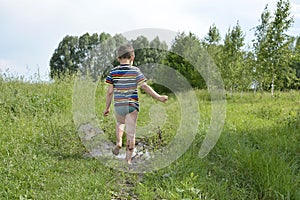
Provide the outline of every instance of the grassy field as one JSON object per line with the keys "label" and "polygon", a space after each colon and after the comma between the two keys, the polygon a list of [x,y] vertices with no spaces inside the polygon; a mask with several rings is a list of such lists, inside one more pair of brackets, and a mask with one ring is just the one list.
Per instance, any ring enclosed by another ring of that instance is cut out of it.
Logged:
{"label": "grassy field", "polygon": [[[300,199],[300,91],[277,92],[274,98],[268,93],[239,93],[228,96],[226,120],[222,134],[217,144],[207,157],[201,159],[197,156],[209,123],[211,103],[208,94],[204,91],[195,91],[199,101],[199,109],[201,117],[196,137],[188,151],[175,162],[163,169],[144,174],[132,174],[113,170],[98,160],[87,156],[87,151],[78,136],[77,128],[74,124],[72,109],[73,80],[63,81],[57,81],[53,83],[27,83],[17,80],[4,81],[0,77],[0,199],[147,199],[258,199]],[[179,105],[176,98],[172,94],[167,105],[158,104],[165,109],[166,120],[162,129],[162,145],[166,145],[171,141],[179,125],[180,120]],[[104,119],[101,115],[104,105],[104,90],[99,85],[96,96],[96,111],[101,127],[114,142],[114,121],[112,116]],[[152,120],[148,113],[155,101],[145,94],[141,94],[141,109],[138,124],[141,128]],[[158,149],[156,135],[154,133],[141,139]],[[154,132],[158,122],[154,121],[148,132]]]}

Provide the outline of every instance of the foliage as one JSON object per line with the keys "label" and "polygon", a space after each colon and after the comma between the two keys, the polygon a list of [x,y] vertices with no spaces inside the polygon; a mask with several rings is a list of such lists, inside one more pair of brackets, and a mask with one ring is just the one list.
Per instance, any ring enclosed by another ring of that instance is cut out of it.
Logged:
{"label": "foliage", "polygon": [[78,38],[73,36],[67,36],[63,38],[58,47],[54,52],[50,60],[50,68],[51,72],[50,75],[52,79],[56,77],[60,78],[65,75],[72,74],[76,72],[79,72],[84,75],[92,75],[95,80],[105,77],[112,68],[118,64],[115,51],[122,44],[131,43],[136,50],[135,53],[135,65],[139,65],[147,63],[156,63],[160,61],[164,55],[163,52],[167,50],[167,44],[159,40],[158,36],[149,42],[147,38],[143,36],[138,36],[135,40],[129,41],[121,34],[117,34],[112,37],[110,34],[104,32],[99,35],[95,33],[91,35],[88,33],[84,34]]}
{"label": "foliage", "polygon": [[227,34],[225,35],[224,44],[222,51],[222,61],[220,67],[222,77],[225,83],[225,88],[232,91],[235,89],[244,90],[250,87],[252,79],[247,79],[251,73],[249,66],[244,62],[245,56],[245,52],[243,51],[245,36],[240,26],[238,21],[236,25],[232,29],[229,29]]}
{"label": "foliage", "polygon": [[256,33],[255,31],[256,39],[254,42],[254,49],[256,60],[255,71],[257,75],[256,78],[259,83],[260,88],[265,89],[271,88],[273,95],[275,86],[279,89],[290,87],[290,82],[285,80],[292,80],[296,78],[295,72],[290,66],[290,61],[291,51],[289,47],[291,46],[292,38],[286,34],[290,27],[292,27],[293,21],[290,11],[290,1],[280,0],[277,3],[277,7],[275,11],[274,16],[272,16],[267,6],[261,16],[261,24],[256,27]]}
{"label": "foliage", "polygon": [[288,86],[289,84],[292,89],[300,89],[300,37],[296,37],[294,40],[294,46],[292,46],[291,64],[291,67],[294,72],[295,72],[296,76],[292,80],[290,79],[286,79]]}
{"label": "foliage", "polygon": [[78,43],[78,38],[73,36],[68,36],[67,34],[59,44],[58,48],[54,51],[53,55],[50,60],[50,75],[52,78],[56,76],[60,77],[67,73],[68,74],[73,73],[78,70],[78,67],[79,59],[77,55]]}
{"label": "foliage", "polygon": [[[164,65],[173,68],[180,75],[186,79],[193,88],[198,88],[202,89],[207,88],[209,84],[206,76],[211,67],[212,62],[216,65],[222,77],[225,89],[232,92],[237,91],[247,91],[252,89],[256,90],[269,91],[274,95],[274,89],[279,90],[296,89],[300,87],[300,68],[299,37],[293,37],[287,34],[289,29],[293,26],[294,19],[291,15],[290,0],[278,0],[276,9],[273,14],[269,9],[267,4],[260,17],[260,24],[254,27],[254,39],[252,45],[245,46],[245,35],[238,21],[236,25],[229,29],[223,40],[218,29],[215,24],[210,27],[206,36],[201,39],[191,32],[187,34],[183,32],[177,34],[169,49],[165,41],[160,40],[158,36],[151,41],[146,37],[141,35],[136,38],[129,41],[121,34],[117,34],[113,36],[104,32],[100,34],[95,33],[91,35],[87,33],[79,37],[66,35],[55,50],[50,60],[50,76],[53,78],[61,78],[65,75],[81,72],[84,75],[91,74],[95,80],[106,77],[110,69],[118,64],[116,57],[115,50],[120,44],[131,43],[135,49],[135,58],[134,65],[142,68],[148,72],[165,75],[169,71],[156,65]],[[156,83],[152,82],[152,86],[159,91],[170,92],[170,89]]]}
{"label": "foliage", "polygon": [[209,31],[207,35],[207,36],[204,37],[203,44],[209,46],[213,45],[217,45],[221,40],[220,32],[219,31],[215,24],[214,23],[211,27],[210,25]]}
{"label": "foliage", "polygon": [[[200,74],[195,67],[198,63],[202,53],[203,49],[200,44],[200,40],[191,32],[187,35],[183,32],[183,33],[177,35],[172,46],[170,50],[165,57],[163,61],[163,65],[169,66],[173,68],[187,80],[193,88],[206,88],[205,82],[203,78]],[[177,89],[180,90],[180,87]]]}

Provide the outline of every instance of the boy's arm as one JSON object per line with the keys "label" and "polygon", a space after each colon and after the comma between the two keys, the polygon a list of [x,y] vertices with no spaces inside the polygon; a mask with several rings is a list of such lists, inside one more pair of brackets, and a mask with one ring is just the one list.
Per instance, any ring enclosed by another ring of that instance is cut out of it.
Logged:
{"label": "boy's arm", "polygon": [[154,98],[160,101],[165,103],[168,100],[168,96],[164,95],[160,95],[155,91],[145,82],[144,82],[142,83],[141,83],[140,87],[148,94]]}
{"label": "boy's arm", "polygon": [[110,106],[112,101],[113,93],[113,85],[109,85],[108,90],[107,88],[106,101],[106,107],[104,112],[103,113],[104,116],[108,116],[108,115],[110,111]]}

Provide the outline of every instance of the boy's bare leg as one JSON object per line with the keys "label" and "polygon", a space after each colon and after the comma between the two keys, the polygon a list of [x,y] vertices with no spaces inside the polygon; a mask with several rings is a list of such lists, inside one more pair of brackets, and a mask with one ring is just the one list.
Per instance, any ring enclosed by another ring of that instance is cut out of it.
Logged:
{"label": "boy's bare leg", "polygon": [[137,119],[138,115],[138,111],[136,110],[126,115],[125,119],[126,131],[126,160],[128,164],[131,164],[131,160],[133,152],[135,145],[135,136]]}
{"label": "boy's bare leg", "polygon": [[120,147],[122,147],[122,137],[124,132],[125,124],[123,124],[117,123],[116,126],[116,145]]}
{"label": "boy's bare leg", "polygon": [[116,122],[117,120],[116,125],[116,145],[113,150],[113,154],[118,155],[119,153],[120,148],[121,150],[122,144],[122,137],[124,132],[125,124],[125,117],[123,116],[119,116],[121,115],[116,114]]}

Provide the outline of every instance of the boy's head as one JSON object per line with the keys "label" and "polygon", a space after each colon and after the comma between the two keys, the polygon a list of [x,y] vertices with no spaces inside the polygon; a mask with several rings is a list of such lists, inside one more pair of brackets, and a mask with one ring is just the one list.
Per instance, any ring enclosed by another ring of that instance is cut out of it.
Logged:
{"label": "boy's head", "polygon": [[117,51],[117,58],[120,59],[131,59],[132,57],[133,55],[134,57],[134,51],[133,47],[129,44],[125,44],[127,45],[121,45]]}

